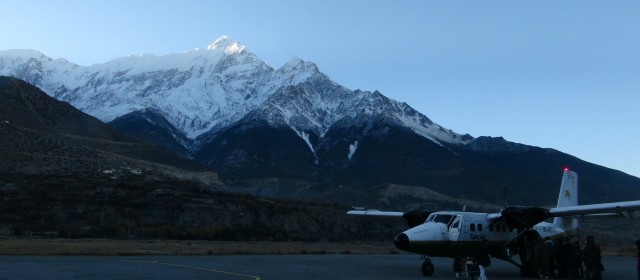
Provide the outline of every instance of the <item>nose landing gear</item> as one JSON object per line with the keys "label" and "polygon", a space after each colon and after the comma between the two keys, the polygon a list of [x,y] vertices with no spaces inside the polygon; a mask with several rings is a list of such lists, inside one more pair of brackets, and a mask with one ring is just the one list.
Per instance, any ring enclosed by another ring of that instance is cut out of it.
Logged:
{"label": "nose landing gear", "polygon": [[434,266],[428,256],[424,256],[423,254],[422,259],[424,259],[421,269],[423,276],[429,277],[433,275],[434,271]]}

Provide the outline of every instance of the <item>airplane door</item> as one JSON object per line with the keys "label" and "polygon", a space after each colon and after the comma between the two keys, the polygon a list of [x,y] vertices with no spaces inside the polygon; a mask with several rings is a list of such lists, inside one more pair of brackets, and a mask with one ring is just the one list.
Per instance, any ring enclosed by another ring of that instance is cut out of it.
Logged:
{"label": "airplane door", "polygon": [[462,222],[462,216],[458,215],[453,221],[450,226],[449,229],[449,241],[457,241],[460,235],[460,230]]}

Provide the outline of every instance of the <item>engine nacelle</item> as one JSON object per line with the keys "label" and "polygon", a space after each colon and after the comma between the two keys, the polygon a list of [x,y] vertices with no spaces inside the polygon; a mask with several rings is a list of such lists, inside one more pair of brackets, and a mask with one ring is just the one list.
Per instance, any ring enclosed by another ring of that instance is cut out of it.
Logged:
{"label": "engine nacelle", "polygon": [[531,228],[535,225],[545,220],[550,217],[548,209],[536,207],[508,207],[501,211],[502,216],[505,220],[507,225],[510,227],[521,229],[526,228]]}

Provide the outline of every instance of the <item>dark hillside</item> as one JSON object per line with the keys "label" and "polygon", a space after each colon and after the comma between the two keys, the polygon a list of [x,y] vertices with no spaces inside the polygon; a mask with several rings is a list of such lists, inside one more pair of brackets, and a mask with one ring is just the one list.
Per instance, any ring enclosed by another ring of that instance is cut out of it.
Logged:
{"label": "dark hillside", "polygon": [[193,170],[205,171],[210,169],[198,163],[175,155],[158,146],[128,137],[104,124],[97,119],[81,112],[65,102],[59,101],[21,80],[7,77],[0,77],[0,141],[3,148],[0,152],[3,156],[2,171],[12,171],[33,173],[62,171],[67,172],[84,172],[110,168],[118,168],[124,166],[144,168],[150,167],[148,162]]}

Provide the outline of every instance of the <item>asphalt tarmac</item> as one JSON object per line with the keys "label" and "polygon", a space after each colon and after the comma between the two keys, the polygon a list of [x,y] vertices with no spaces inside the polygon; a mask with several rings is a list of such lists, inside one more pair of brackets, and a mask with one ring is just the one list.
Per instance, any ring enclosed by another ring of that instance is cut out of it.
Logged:
{"label": "asphalt tarmac", "polygon": [[[64,256],[0,256],[0,279],[177,279],[218,279],[222,280],[279,279],[446,279],[454,279],[451,258],[432,258],[435,266],[435,274],[429,278],[423,277],[420,272],[421,259],[416,255],[401,254],[399,255],[263,255],[241,256],[128,256],[118,257]],[[604,279],[637,279],[635,257],[605,257],[603,261],[605,268]],[[487,273],[488,279],[524,279],[519,277],[519,270],[513,265],[494,259]]]}

